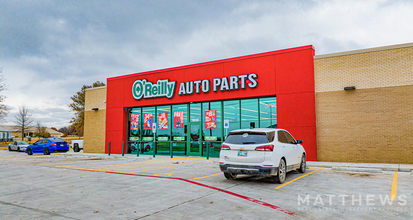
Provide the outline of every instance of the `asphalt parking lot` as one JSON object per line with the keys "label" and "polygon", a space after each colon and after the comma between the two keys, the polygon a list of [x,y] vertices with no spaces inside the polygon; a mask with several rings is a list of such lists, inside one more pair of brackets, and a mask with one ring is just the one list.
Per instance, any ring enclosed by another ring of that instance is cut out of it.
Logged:
{"label": "asphalt parking lot", "polygon": [[219,170],[217,157],[212,159],[183,157],[177,158],[162,157],[150,158],[118,158],[108,159],[73,157],[61,157],[55,154],[49,155],[36,154],[30,157],[26,154],[1,150],[0,155],[0,219],[328,219],[413,219],[413,175],[409,172],[384,171],[380,173],[336,171],[326,168],[313,167],[303,174],[296,172],[288,173],[286,182],[281,185],[272,183],[267,178],[245,176],[234,180],[227,180]]}

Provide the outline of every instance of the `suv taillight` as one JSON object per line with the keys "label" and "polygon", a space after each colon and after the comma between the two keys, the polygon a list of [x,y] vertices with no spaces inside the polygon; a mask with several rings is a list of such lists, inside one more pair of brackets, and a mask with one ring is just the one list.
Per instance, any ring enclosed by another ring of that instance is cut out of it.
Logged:
{"label": "suv taillight", "polygon": [[51,143],[52,146],[56,146],[56,143]]}
{"label": "suv taillight", "polygon": [[273,145],[269,145],[265,146],[260,146],[255,148],[255,150],[260,151],[273,151],[274,147]]}
{"label": "suv taillight", "polygon": [[230,147],[226,145],[222,144],[221,146],[221,150],[230,150]]}

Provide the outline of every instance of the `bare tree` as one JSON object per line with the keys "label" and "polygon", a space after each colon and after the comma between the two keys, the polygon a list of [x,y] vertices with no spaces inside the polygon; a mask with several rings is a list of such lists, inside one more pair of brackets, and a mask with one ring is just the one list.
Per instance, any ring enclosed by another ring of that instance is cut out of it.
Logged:
{"label": "bare tree", "polygon": [[43,126],[42,126],[40,121],[37,121],[36,124],[36,133],[34,135],[38,137],[47,138],[48,138],[52,135],[48,132],[47,133],[47,128]]}
{"label": "bare tree", "polygon": [[[22,105],[23,106],[19,106],[19,110],[17,114],[15,115],[16,121],[15,121],[17,128],[18,126],[22,133],[22,140],[24,140],[24,134],[25,132],[33,122],[32,114],[31,114],[29,110],[26,106]],[[40,122],[38,122],[39,124],[40,127]]]}
{"label": "bare tree", "polygon": [[[0,95],[0,122],[4,122],[5,121],[5,117],[7,116],[9,111],[9,107],[8,106],[4,104],[4,102],[6,98],[6,96],[2,95]],[[4,75],[0,75],[0,93],[6,90],[7,84],[6,86],[5,80],[3,76]],[[2,73],[3,69],[3,67],[0,67],[0,74]]]}
{"label": "bare tree", "polygon": [[64,133],[64,136],[68,136],[70,132],[70,126],[66,126],[64,127],[63,127],[58,130],[59,132]]}
{"label": "bare tree", "polygon": [[36,136],[40,136],[40,134],[42,130],[41,122],[39,121],[37,121],[36,124]]}

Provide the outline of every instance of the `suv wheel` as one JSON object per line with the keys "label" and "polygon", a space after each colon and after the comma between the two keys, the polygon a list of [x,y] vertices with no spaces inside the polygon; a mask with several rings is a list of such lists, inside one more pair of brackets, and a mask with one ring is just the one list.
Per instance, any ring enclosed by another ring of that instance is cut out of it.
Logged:
{"label": "suv wheel", "polygon": [[225,175],[226,179],[230,179],[228,180],[232,179],[236,179],[237,175],[238,174],[233,174],[228,172],[224,172],[224,177]]}
{"label": "suv wheel", "polygon": [[19,148],[18,146],[17,151],[20,152],[20,147]]}
{"label": "suv wheel", "polygon": [[306,157],[304,153],[302,156],[301,165],[300,163],[300,168],[297,170],[301,173],[305,173],[306,171]]}
{"label": "suv wheel", "polygon": [[11,151],[10,145],[8,148],[9,151]]}
{"label": "suv wheel", "polygon": [[28,155],[32,155],[33,154],[31,149],[29,147],[27,150]]}
{"label": "suv wheel", "polygon": [[286,164],[284,159],[282,158],[280,161],[278,168],[278,171],[277,176],[273,176],[272,179],[273,177],[273,182],[282,184],[282,182],[283,184],[286,178]]}
{"label": "suv wheel", "polygon": [[46,147],[44,150],[44,155],[50,155],[49,149]]}
{"label": "suv wheel", "polygon": [[80,150],[77,144],[76,146],[75,144],[74,148],[74,152],[79,152]]}

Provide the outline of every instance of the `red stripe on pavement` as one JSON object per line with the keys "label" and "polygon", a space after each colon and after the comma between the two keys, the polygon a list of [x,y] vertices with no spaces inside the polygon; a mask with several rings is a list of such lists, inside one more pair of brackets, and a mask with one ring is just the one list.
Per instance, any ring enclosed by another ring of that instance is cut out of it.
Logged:
{"label": "red stripe on pavement", "polygon": [[[125,173],[109,171],[89,170],[76,169],[72,168],[58,167],[53,167],[40,165],[16,165],[18,166],[32,166],[45,167],[59,169],[73,170],[80,171],[98,172],[103,173],[117,174],[133,176],[147,177],[156,178],[170,179],[174,180],[178,180],[193,184],[204,187],[222,192],[243,199],[274,209],[282,212],[291,216],[299,217],[296,213],[282,208],[278,206],[274,205],[261,201],[242,195],[233,192],[210,186],[197,182],[191,180],[180,178],[168,177],[158,176],[154,176],[139,174],[129,173]],[[17,164],[1,164],[4,165],[15,165]]]}

